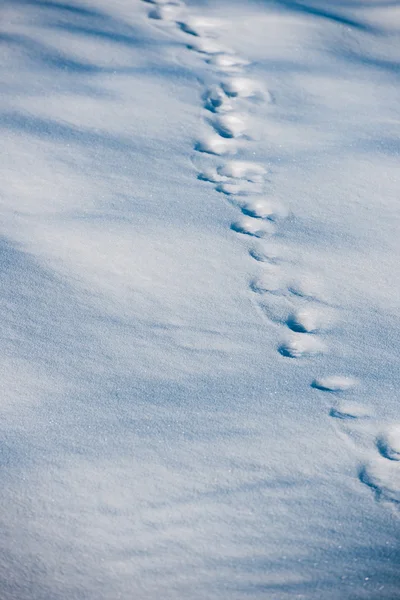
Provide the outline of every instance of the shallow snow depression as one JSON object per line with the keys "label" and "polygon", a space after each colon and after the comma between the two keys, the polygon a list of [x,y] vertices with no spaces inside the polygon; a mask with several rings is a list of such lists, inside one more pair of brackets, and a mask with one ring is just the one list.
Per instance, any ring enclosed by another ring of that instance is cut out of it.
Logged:
{"label": "shallow snow depression", "polygon": [[400,102],[398,88],[400,16],[395,2],[253,1],[181,2],[177,0],[62,2],[46,0],[6,0],[2,7],[3,89],[0,118],[3,139],[1,225],[2,419],[2,484],[0,595],[3,600],[94,600],[230,598],[400,599],[399,555],[400,449],[399,422],[399,242],[398,179]]}

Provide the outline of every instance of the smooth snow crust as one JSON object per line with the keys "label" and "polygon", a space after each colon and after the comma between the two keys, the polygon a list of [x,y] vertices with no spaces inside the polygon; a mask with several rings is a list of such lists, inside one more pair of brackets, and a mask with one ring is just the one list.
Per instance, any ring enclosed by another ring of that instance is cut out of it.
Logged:
{"label": "smooth snow crust", "polygon": [[156,600],[278,598],[394,600],[399,594],[399,335],[400,230],[398,161],[400,132],[398,9],[393,2],[283,2],[94,0],[77,2],[4,0],[2,8],[1,186],[1,315],[2,449],[0,599],[5,600]]}

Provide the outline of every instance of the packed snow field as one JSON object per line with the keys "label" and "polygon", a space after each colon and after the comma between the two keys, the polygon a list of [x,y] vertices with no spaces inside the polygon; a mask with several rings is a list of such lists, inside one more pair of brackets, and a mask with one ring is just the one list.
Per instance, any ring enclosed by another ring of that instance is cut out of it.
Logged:
{"label": "packed snow field", "polygon": [[2,458],[0,596],[2,600],[184,600],[269,598],[393,600],[400,597],[400,360],[399,165],[400,143],[400,1],[386,0],[214,0],[112,0],[4,0],[1,8],[2,92],[0,122],[3,144],[1,167],[1,289]]}

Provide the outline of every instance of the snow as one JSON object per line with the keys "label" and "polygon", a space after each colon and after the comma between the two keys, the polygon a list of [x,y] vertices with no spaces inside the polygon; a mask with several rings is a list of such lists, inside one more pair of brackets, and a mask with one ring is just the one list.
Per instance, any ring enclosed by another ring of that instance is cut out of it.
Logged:
{"label": "snow", "polygon": [[0,222],[2,448],[0,597],[4,600],[218,599],[277,598],[394,600],[400,593],[398,557],[400,484],[399,437],[399,173],[400,98],[398,93],[400,14],[396,2],[344,0],[333,4],[319,0],[200,1],[6,0],[2,8],[1,189]]}

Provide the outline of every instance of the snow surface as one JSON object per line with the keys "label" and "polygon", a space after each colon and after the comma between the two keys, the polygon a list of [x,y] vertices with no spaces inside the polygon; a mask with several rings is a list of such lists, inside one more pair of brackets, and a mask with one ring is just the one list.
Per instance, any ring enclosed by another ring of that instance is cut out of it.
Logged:
{"label": "snow surface", "polygon": [[5,600],[184,600],[269,598],[393,600],[400,597],[399,336],[400,332],[399,191],[400,118],[400,4],[395,0],[213,0],[163,1],[119,0],[3,0],[1,9],[2,87],[0,121],[3,151],[1,165],[1,299],[2,449],[0,599]]}

